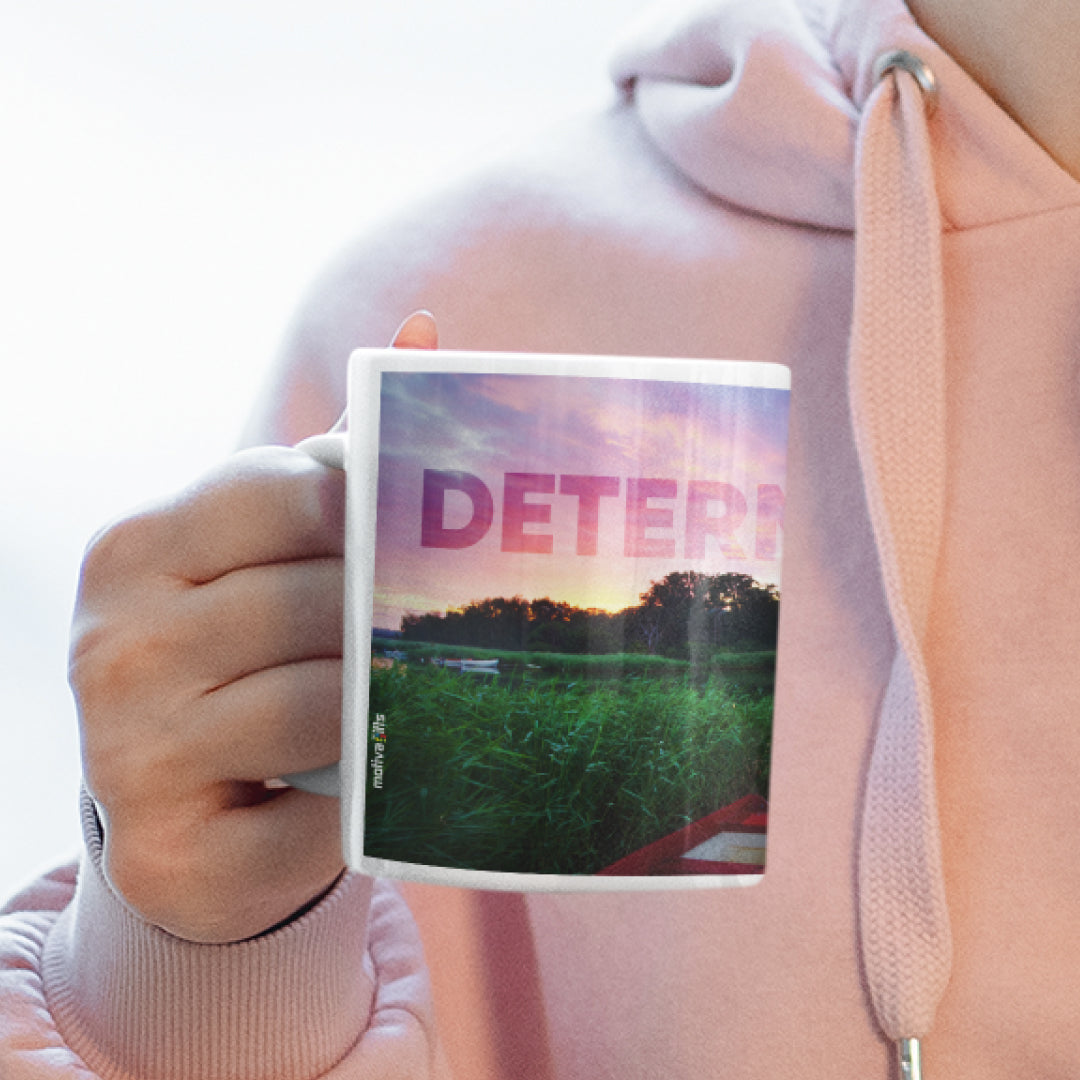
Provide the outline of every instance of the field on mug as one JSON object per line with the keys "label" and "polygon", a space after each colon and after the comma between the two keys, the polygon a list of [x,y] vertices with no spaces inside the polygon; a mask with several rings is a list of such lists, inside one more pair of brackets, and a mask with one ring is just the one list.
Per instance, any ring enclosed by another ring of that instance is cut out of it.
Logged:
{"label": "field on mug", "polygon": [[[395,662],[372,670],[371,711],[379,726],[380,787],[368,786],[364,851],[371,856],[444,867],[553,874],[594,874],[626,855],[749,793],[767,794],[772,709],[771,676],[774,653],[744,654],[744,685],[734,676],[736,655],[716,653],[706,665],[659,657],[627,655],[583,656],[512,654],[517,666],[496,677],[438,664],[438,653],[422,647],[401,649]],[[494,654],[494,650],[472,650],[469,655]]]}

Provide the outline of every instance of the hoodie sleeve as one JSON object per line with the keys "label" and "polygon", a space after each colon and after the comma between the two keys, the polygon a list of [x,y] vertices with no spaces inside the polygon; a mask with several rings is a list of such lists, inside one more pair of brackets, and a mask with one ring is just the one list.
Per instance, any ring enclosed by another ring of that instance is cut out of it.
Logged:
{"label": "hoodie sleeve", "polygon": [[415,925],[399,893],[388,884],[348,874],[309,913],[273,933],[231,945],[204,945],[180,940],[139,919],[111,888],[100,871],[100,845],[89,806],[83,811],[88,847],[80,866],[67,866],[44,877],[9,902],[0,914],[0,1075],[6,1080],[259,1080],[322,1078],[351,1080],[449,1080],[436,1043],[427,975]]}

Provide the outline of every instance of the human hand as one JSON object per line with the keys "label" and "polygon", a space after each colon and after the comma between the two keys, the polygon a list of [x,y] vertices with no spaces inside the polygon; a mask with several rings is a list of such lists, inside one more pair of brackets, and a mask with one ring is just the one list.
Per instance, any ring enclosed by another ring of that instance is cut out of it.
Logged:
{"label": "human hand", "polygon": [[[341,473],[321,467],[300,451],[266,446],[240,453],[173,498],[136,512],[97,535],[85,557],[73,625],[70,678],[79,708],[86,784],[101,813],[104,835],[103,870],[113,886],[140,916],[181,938],[206,942],[236,941],[255,936],[293,916],[329,888],[342,870],[338,800],[264,783],[270,778],[323,766],[339,758],[340,742],[344,481]],[[405,322],[393,341],[397,347],[435,348],[435,322],[420,313]]]}

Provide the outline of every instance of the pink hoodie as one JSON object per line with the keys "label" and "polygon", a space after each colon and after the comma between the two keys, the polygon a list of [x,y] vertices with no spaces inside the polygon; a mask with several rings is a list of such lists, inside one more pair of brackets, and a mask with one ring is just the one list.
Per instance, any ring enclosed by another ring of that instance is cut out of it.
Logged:
{"label": "pink hoodie", "polygon": [[[344,360],[354,345],[385,342],[404,313],[423,305],[437,314],[445,347],[732,357],[789,364],[794,381],[768,866],[760,885],[740,891],[526,897],[416,886],[404,889],[427,950],[439,1027],[458,1080],[671,1080],[888,1076],[895,1042],[924,1059],[927,1077],[988,1080],[1080,1074],[1073,987],[1080,964],[1080,861],[1069,823],[1079,819],[1080,666],[1072,662],[1080,592],[1080,436],[1074,355],[1080,338],[1080,188],[917,28],[899,0],[733,0],[666,15],[623,48],[613,68],[623,97],[611,111],[527,148],[368,237],[326,275],[298,320],[252,435],[291,442],[330,425],[342,407]],[[0,1001],[11,1016],[12,986],[41,985],[39,952],[10,942],[47,938],[43,991],[22,1000],[18,1035],[0,1018],[0,1076],[66,1076],[87,1061],[104,1076],[137,1075],[140,1060],[171,1061],[167,1076],[234,1076],[221,1062],[256,1031],[270,994],[265,976],[230,983],[232,1023],[196,1049],[191,1029],[202,999],[180,999],[173,1023],[127,1024],[89,991],[100,969],[140,975],[150,1018],[185,974],[190,945],[161,941],[148,970],[131,944],[153,931],[108,914],[120,901],[92,884],[60,920],[50,911],[12,916],[0,967]],[[275,946],[283,979],[296,979],[298,953],[335,934],[342,964],[362,965],[361,941],[329,914],[364,900],[352,878]],[[937,77],[937,109],[905,69],[874,79],[875,61],[901,48]],[[243,1075],[317,1076],[330,1055],[305,1044],[298,1058]],[[369,1042],[346,980],[332,987],[359,1043]],[[305,1017],[327,1022],[298,982],[278,982]],[[371,1076],[356,1051],[339,1076]],[[67,903],[67,887],[54,883],[43,908]]]}

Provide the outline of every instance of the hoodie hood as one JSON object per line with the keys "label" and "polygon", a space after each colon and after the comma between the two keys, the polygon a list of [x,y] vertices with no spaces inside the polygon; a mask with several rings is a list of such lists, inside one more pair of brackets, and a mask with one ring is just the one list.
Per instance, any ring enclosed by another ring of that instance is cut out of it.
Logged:
{"label": "hoodie hood", "polygon": [[901,0],[865,4],[854,0],[713,0],[684,6],[665,5],[633,28],[614,57],[611,76],[630,101],[655,148],[692,182],[719,200],[769,217],[823,228],[851,230],[855,225],[854,178],[858,122],[873,85],[872,65],[881,54],[902,48],[920,57],[932,68],[940,86],[940,105],[929,123],[935,158],[942,166],[938,191],[944,228],[968,228],[1079,204],[1080,187],[919,28]]}

